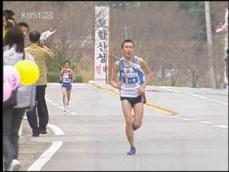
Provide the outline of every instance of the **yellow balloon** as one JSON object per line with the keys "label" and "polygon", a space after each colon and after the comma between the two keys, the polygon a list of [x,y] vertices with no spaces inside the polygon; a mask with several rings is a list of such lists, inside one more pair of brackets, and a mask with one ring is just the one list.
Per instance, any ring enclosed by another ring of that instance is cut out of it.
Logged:
{"label": "yellow balloon", "polygon": [[20,84],[23,85],[31,85],[36,83],[39,78],[40,75],[39,68],[36,63],[30,60],[22,60],[18,62],[15,65],[15,67],[18,71],[20,75]]}

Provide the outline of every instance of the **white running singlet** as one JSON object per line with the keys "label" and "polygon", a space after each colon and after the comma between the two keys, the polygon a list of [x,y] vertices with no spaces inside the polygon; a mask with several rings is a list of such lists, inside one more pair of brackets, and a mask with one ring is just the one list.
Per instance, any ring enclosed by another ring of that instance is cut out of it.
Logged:
{"label": "white running singlet", "polygon": [[72,80],[71,75],[71,70],[69,69],[65,69],[63,72],[62,76],[63,80],[63,83],[71,83]]}
{"label": "white running singlet", "polygon": [[[142,84],[143,82],[143,73],[141,72],[141,68],[137,63],[137,58],[135,55],[132,59],[132,60],[128,66],[123,56],[119,61],[120,78],[121,82],[120,96],[123,97],[135,97],[139,96],[138,89]],[[139,74],[140,73],[142,74]]]}

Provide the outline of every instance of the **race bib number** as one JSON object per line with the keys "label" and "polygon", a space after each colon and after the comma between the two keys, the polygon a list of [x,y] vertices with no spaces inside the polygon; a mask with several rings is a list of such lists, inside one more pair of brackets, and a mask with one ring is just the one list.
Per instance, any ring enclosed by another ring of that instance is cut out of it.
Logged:
{"label": "race bib number", "polygon": [[63,78],[63,82],[68,83],[72,82],[71,81],[71,79],[68,75],[64,75]]}
{"label": "race bib number", "polygon": [[129,84],[133,84],[138,83],[138,77],[132,77],[128,78],[130,77],[126,78],[128,77],[123,77],[123,83]]}
{"label": "race bib number", "polygon": [[138,86],[138,77],[129,77],[131,78],[127,77],[123,77],[122,84],[123,82],[123,87],[126,88],[134,88]]}

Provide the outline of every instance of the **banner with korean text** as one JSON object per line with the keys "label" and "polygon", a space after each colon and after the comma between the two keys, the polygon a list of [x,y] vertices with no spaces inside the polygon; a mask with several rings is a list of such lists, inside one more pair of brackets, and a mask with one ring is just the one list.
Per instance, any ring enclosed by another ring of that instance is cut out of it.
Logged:
{"label": "banner with korean text", "polygon": [[107,82],[108,74],[108,67],[109,47],[109,7],[101,6],[96,6],[95,9],[95,42],[94,61],[94,79],[95,83],[100,84],[104,84]]}

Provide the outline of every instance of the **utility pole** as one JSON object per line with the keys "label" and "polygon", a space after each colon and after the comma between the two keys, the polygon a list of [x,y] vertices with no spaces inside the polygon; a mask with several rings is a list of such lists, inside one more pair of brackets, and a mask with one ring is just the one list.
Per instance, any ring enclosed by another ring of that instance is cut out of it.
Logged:
{"label": "utility pole", "polygon": [[212,88],[216,88],[215,78],[214,71],[214,60],[213,53],[212,36],[211,25],[210,10],[209,1],[205,1],[205,14],[206,22],[207,38],[208,55],[209,74],[210,84],[210,85]]}
{"label": "utility pole", "polygon": [[111,79],[112,71],[112,64],[113,66],[112,59],[113,61],[112,56],[112,19],[113,21],[112,16],[112,9],[110,6],[109,11],[109,48],[108,53],[109,51],[108,56],[109,60],[108,61],[108,68],[107,73],[108,71],[108,76],[107,83],[109,84]]}

